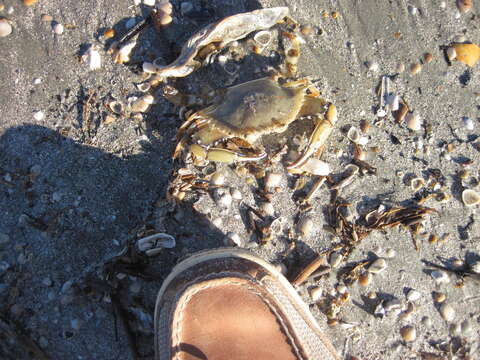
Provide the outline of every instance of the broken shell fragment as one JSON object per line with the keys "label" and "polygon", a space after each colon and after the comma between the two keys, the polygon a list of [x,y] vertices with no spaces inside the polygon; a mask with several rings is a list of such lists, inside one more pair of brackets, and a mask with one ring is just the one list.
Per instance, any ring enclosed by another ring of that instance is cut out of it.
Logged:
{"label": "broken shell fragment", "polygon": [[462,199],[463,203],[467,206],[472,206],[476,205],[480,203],[480,194],[474,190],[469,189],[465,189],[462,193]]}
{"label": "broken shell fragment", "polygon": [[23,4],[26,6],[31,6],[38,2],[38,0],[23,0]]}
{"label": "broken shell fragment", "polygon": [[456,50],[454,47],[451,46],[447,48],[446,53],[448,60],[451,61],[455,59],[456,59],[457,55]]}
{"label": "broken shell fragment", "polygon": [[131,111],[134,112],[138,112],[142,113],[147,111],[150,105],[154,102],[154,98],[152,95],[148,94],[143,96],[134,102],[131,106]]}
{"label": "broken shell fragment", "polygon": [[115,101],[110,101],[110,102],[106,104],[107,109],[116,114],[120,115],[124,113],[124,106],[121,102],[114,100]]}
{"label": "broken shell fragment", "polygon": [[90,70],[96,70],[100,68],[101,68],[101,57],[99,52],[91,46],[81,58],[82,61],[86,64],[87,64]]}
{"label": "broken shell fragment", "polygon": [[315,158],[310,158],[298,169],[306,173],[319,176],[325,176],[329,174],[330,172],[329,164],[325,162]]}
{"label": "broken shell fragment", "polygon": [[443,302],[439,310],[440,314],[445,321],[450,322],[454,320],[455,316],[455,312],[452,306],[447,303]]}
{"label": "broken shell fragment", "polygon": [[458,43],[452,45],[455,50],[456,55],[455,59],[471,67],[475,66],[480,58],[480,47],[475,44],[470,44]]}
{"label": "broken shell fragment", "polygon": [[420,118],[419,115],[412,112],[410,113],[408,113],[405,118],[406,119],[407,127],[412,130],[415,131],[420,131],[422,126],[422,123]]}
{"label": "broken shell fragment", "polygon": [[359,132],[356,128],[357,127],[352,126],[349,130],[347,134],[347,138],[351,141],[356,144],[359,142],[361,136]]}
{"label": "broken shell fragment", "polygon": [[[207,49],[210,45],[215,44],[214,48],[218,50],[224,47],[231,42],[244,38],[249,34],[255,31],[268,29],[288,15],[289,11],[288,7],[275,7],[256,10],[251,12],[242,13],[231,16],[209,25],[199,31],[189,38],[183,47],[179,56],[175,61],[170,64],[165,66],[157,65],[155,60],[156,72],[159,76],[166,77],[184,77],[190,74],[200,66],[199,62],[195,59],[200,50]],[[221,42],[217,41],[221,38]]]}
{"label": "broken shell fragment", "polygon": [[313,228],[313,222],[309,217],[305,217],[301,219],[298,224],[297,227],[298,230],[301,235],[306,237],[309,236]]}
{"label": "broken shell fragment", "polygon": [[53,32],[58,35],[59,35],[63,34],[64,30],[64,26],[63,25],[59,23],[55,23],[53,26]]}
{"label": "broken shell fragment", "polygon": [[420,63],[412,63],[410,67],[410,73],[411,75],[415,75],[419,73],[422,69],[422,67]]}
{"label": "broken shell fragment", "polygon": [[5,37],[11,34],[12,32],[12,27],[8,20],[7,20],[3,18],[1,19],[0,20],[0,37]]}
{"label": "broken shell fragment", "polygon": [[457,0],[456,3],[458,9],[461,13],[465,13],[471,10],[472,6],[472,0]]}
{"label": "broken shell fragment", "polygon": [[120,48],[113,51],[113,59],[114,63],[119,64],[125,63],[129,61],[130,61],[130,56],[131,52],[136,45],[136,41],[132,41],[128,42]]}
{"label": "broken shell fragment", "polygon": [[387,267],[387,263],[384,258],[379,258],[377,259],[371,263],[367,270],[371,273],[376,274],[383,272]]}
{"label": "broken shell fragment", "polygon": [[416,192],[420,190],[425,184],[425,182],[423,178],[416,177],[418,178],[413,178],[410,183],[410,184],[412,191]]}
{"label": "broken shell fragment", "polygon": [[391,111],[396,111],[399,109],[400,101],[400,97],[397,95],[392,93],[387,96],[386,100],[387,106],[388,104]]}
{"label": "broken shell fragment", "polygon": [[409,342],[411,342],[415,340],[416,338],[416,331],[414,327],[410,326],[406,326],[402,328],[401,327],[400,333],[404,341]]}
{"label": "broken shell fragment", "polygon": [[174,237],[168,234],[164,233],[158,233],[153,235],[142,238],[136,241],[137,247],[140,252],[144,252],[148,256],[153,256],[161,252],[163,248],[173,248],[177,245]]}

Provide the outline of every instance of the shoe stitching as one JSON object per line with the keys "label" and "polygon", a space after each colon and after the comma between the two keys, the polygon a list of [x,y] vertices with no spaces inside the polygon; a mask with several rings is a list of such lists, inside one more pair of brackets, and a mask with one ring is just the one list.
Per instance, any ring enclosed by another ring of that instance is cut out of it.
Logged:
{"label": "shoe stitching", "polygon": [[[255,294],[267,305],[271,312],[275,315],[278,322],[282,325],[282,329],[295,353],[298,359],[303,360],[305,359],[297,345],[287,325],[283,319],[270,301],[262,297],[262,294],[252,287],[242,282],[229,280],[231,281],[226,281],[226,284],[237,285],[251,291]],[[211,284],[204,284],[206,285],[199,286],[193,291],[191,291],[181,303],[177,320],[175,323],[175,328],[172,337],[177,345],[180,343],[180,334],[182,327],[181,325],[184,315],[185,306],[194,295],[201,291],[217,285]],[[244,276],[243,274],[227,272],[221,272],[216,274],[212,274],[194,279],[188,284],[192,284],[197,282],[219,278],[226,276],[235,276],[243,278],[243,279],[252,281],[253,279]],[[174,360],[179,360],[180,356],[177,352],[174,356]]]}

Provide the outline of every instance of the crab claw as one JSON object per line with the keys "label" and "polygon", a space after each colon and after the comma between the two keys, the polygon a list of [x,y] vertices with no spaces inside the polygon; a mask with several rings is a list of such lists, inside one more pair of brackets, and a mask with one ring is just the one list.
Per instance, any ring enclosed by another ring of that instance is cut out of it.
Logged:
{"label": "crab claw", "polygon": [[258,161],[263,159],[268,155],[263,151],[258,154],[252,155],[246,155],[242,153],[236,152],[230,150],[219,148],[211,148],[207,149],[197,144],[192,144],[190,147],[190,151],[197,157],[211,161],[218,162],[231,163],[235,161]]}
{"label": "crab claw", "polygon": [[301,166],[306,162],[308,158],[316,152],[325,142],[331,133],[334,125],[337,120],[337,110],[334,104],[330,104],[326,114],[326,118],[318,121],[311,135],[306,148],[301,156],[295,161],[287,167],[288,170],[292,170]]}

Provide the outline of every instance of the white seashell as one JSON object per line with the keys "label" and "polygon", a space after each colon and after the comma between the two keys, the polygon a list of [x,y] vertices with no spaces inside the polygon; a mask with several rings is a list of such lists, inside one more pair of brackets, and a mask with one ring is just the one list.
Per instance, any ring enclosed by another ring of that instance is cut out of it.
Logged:
{"label": "white seashell", "polygon": [[133,0],[134,5],[136,6],[140,5],[141,1],[142,0]]}
{"label": "white seashell", "polygon": [[12,28],[12,27],[8,20],[4,19],[0,19],[0,37],[5,37],[11,34],[13,29]]}
{"label": "white seashell", "polygon": [[220,186],[225,184],[225,178],[223,174],[222,173],[217,171],[211,177],[210,181],[212,185]]}
{"label": "white seashell", "polygon": [[313,222],[310,218],[306,217],[303,217],[299,222],[297,226],[297,228],[299,232],[302,236],[309,236],[313,228]]}
{"label": "white seashell", "polygon": [[40,78],[36,78],[33,80],[33,84],[35,85],[39,85],[42,81],[42,79]]}
{"label": "white seashell", "polygon": [[377,274],[382,272],[387,268],[387,264],[384,258],[379,258],[377,259],[371,263],[367,270],[371,273]]}
{"label": "white seashell", "polygon": [[422,123],[419,115],[412,112],[408,114],[407,114],[405,119],[407,124],[407,127],[412,130],[415,131],[420,131],[422,126]]}
{"label": "white seashell", "polygon": [[453,47],[448,47],[446,51],[447,57],[450,61],[455,60],[457,56],[456,49]]}
{"label": "white seashell", "polygon": [[321,287],[315,287],[310,290],[310,295],[312,299],[314,302],[318,302],[321,298],[323,294],[323,291]]}
{"label": "white seashell", "polygon": [[35,120],[40,121],[44,119],[45,115],[43,111],[36,111],[35,113],[34,111],[33,117]]}
{"label": "white seashell", "polygon": [[465,117],[462,120],[464,125],[466,129],[470,131],[474,130],[474,123],[471,118]]}
{"label": "white seashell", "polygon": [[361,136],[363,137],[360,137],[357,143],[359,145],[367,145],[369,140],[370,139],[366,136]]}
{"label": "white seashell", "polygon": [[273,204],[270,202],[264,202],[260,205],[260,209],[265,215],[270,216],[274,216],[275,214],[275,210]]}
{"label": "white seashell", "polygon": [[354,143],[356,143],[357,144],[361,136],[360,133],[356,127],[352,126],[347,133],[347,138]]}
{"label": "white seashell", "polygon": [[443,303],[440,307],[439,311],[442,317],[445,321],[450,322],[454,320],[455,316],[455,311],[452,306],[447,303]]}
{"label": "white seashell", "polygon": [[88,65],[90,70],[96,70],[101,68],[101,58],[100,54],[97,50],[92,47],[91,46],[81,58],[84,63]]}
{"label": "white seashell", "polygon": [[55,34],[60,35],[64,33],[64,27],[63,25],[59,23],[55,23],[55,25],[53,27],[53,31]]}
{"label": "white seashell", "polygon": [[389,106],[391,111],[397,111],[399,108],[400,97],[398,95],[391,93],[393,94],[389,94],[386,99],[386,102]]}
{"label": "white seashell", "polygon": [[268,188],[273,188],[279,185],[281,181],[282,177],[282,175],[278,173],[268,173],[266,177],[265,178],[265,187]]}
{"label": "white seashell", "polygon": [[224,244],[228,246],[238,246],[240,247],[245,245],[245,244],[239,235],[240,234],[238,234],[234,232],[229,232],[224,239]]}
{"label": "white seashell", "polygon": [[334,268],[338,267],[342,261],[344,257],[343,255],[337,252],[333,252],[330,256],[329,262],[331,267]]}
{"label": "white seashell", "polygon": [[106,104],[107,108],[112,112],[119,115],[124,113],[124,106],[121,102],[114,100],[115,101],[110,101],[110,102]]}
{"label": "white seashell", "polygon": [[410,301],[416,301],[420,299],[421,297],[421,293],[419,291],[412,289],[410,289],[407,294],[407,300]]}
{"label": "white seashell", "polygon": [[329,174],[330,172],[329,164],[325,162],[315,158],[310,158],[299,168],[303,171],[313,175],[321,176],[325,176]]}
{"label": "white seashell", "polygon": [[386,250],[385,256],[388,258],[394,258],[396,255],[396,251],[392,248],[390,248]]}
{"label": "white seashell", "polygon": [[432,279],[433,278],[437,284],[445,283],[449,283],[450,281],[450,279],[447,273],[441,270],[435,270],[431,272]]}
{"label": "white seashell", "polygon": [[271,32],[264,30],[265,31],[260,31],[255,34],[253,38],[257,45],[262,49],[268,46],[270,43],[272,39],[272,35]]}
{"label": "white seashell", "polygon": [[476,205],[480,203],[480,194],[477,192],[473,190],[469,189],[465,189],[462,193],[462,199],[463,203],[467,206],[472,206]]}
{"label": "white seashell", "polygon": [[147,6],[151,6],[151,7],[155,6],[156,0],[143,0],[143,4]]}
{"label": "white seashell", "polygon": [[143,70],[143,72],[148,73],[155,73],[155,70],[156,68],[154,64],[150,62],[144,62],[142,66]]}
{"label": "white seashell", "polygon": [[236,200],[240,200],[242,199],[242,195],[240,191],[237,189],[232,188],[231,190],[230,188],[230,191],[232,198]]}
{"label": "white seashell", "polygon": [[164,248],[173,248],[177,245],[174,237],[168,234],[164,233],[158,233],[153,235],[152,235],[139,239],[136,244],[139,251],[144,252],[148,256],[153,256],[157,254]]}
{"label": "white seashell", "polygon": [[130,60],[130,56],[131,52],[135,46],[136,45],[136,41],[131,41],[122,46],[121,48],[114,52],[113,59],[115,63],[120,64],[127,62]]}
{"label": "white seashell", "polygon": [[418,12],[418,8],[416,8],[416,7],[412,5],[408,5],[408,10],[410,14],[411,15],[415,16]]}
{"label": "white seashell", "polygon": [[418,177],[411,180],[410,184],[412,191],[416,192],[420,190],[425,184],[425,182],[423,178]]}
{"label": "white seashell", "polygon": [[379,64],[375,61],[367,61],[365,64],[366,68],[367,66],[368,71],[375,72],[377,72],[379,69]]}

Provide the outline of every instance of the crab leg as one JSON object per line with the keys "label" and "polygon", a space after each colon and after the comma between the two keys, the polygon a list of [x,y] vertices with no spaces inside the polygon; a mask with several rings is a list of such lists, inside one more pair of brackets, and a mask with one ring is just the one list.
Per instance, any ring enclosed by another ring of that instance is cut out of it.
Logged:
{"label": "crab leg", "polygon": [[330,104],[325,119],[319,119],[314,130],[313,130],[306,148],[301,156],[295,161],[286,168],[289,169],[294,169],[299,167],[303,165],[309,157],[315,153],[325,142],[332,131],[335,123],[337,119],[337,112],[336,107],[332,104]]}

